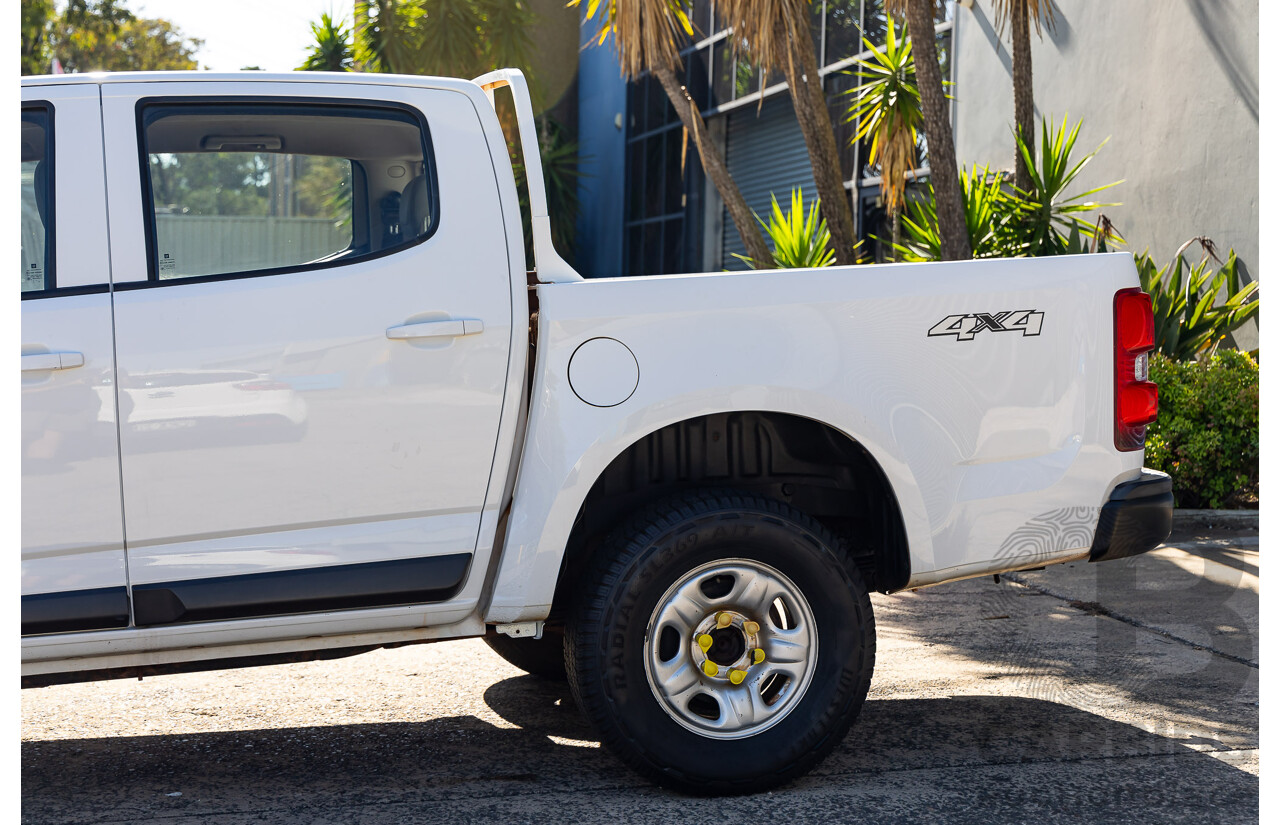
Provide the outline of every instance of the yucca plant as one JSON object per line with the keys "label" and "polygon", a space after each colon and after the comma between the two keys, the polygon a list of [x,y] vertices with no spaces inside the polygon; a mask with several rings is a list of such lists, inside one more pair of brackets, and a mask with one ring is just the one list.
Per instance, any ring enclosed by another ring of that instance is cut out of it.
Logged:
{"label": "yucca plant", "polygon": [[1105,141],[1079,161],[1073,161],[1072,154],[1081,126],[1079,121],[1068,131],[1066,117],[1056,129],[1051,119],[1042,119],[1039,159],[1035,158],[1030,148],[1015,131],[1015,138],[1028,169],[1031,185],[1029,190],[1013,189],[1018,201],[1019,223],[1022,233],[1023,254],[1034,256],[1062,254],[1067,253],[1070,232],[1074,227],[1083,237],[1094,238],[1095,226],[1080,215],[1119,203],[1098,203],[1087,199],[1122,182],[1116,181],[1071,196],[1066,192],[1086,165],[1104,145]]}
{"label": "yucca plant", "polygon": [[[1241,285],[1238,261],[1233,250],[1229,251],[1226,263],[1218,262],[1212,242],[1202,236],[1184,242],[1167,266],[1159,268],[1147,252],[1134,256],[1143,290],[1151,295],[1155,319],[1156,350],[1172,360],[1188,360],[1215,349],[1224,337],[1258,314],[1259,302],[1257,281]],[[1189,266],[1184,257],[1187,248],[1198,241],[1204,253],[1198,263]],[[1226,300],[1221,304],[1214,303],[1225,288]],[[1210,262],[1211,258],[1222,265],[1214,272]]]}
{"label": "yucca plant", "polygon": [[[806,212],[804,205],[802,189],[798,187],[792,190],[789,211],[784,213],[776,197],[771,192],[772,208],[769,222],[752,212],[773,245],[772,261],[776,267],[787,269],[825,267],[834,264],[835,255],[831,247],[831,235],[826,220],[821,217],[820,200],[815,198]],[[748,256],[734,254],[738,258],[754,268],[761,268]]]}
{"label": "yucca plant", "polygon": [[917,166],[917,136],[924,123],[912,52],[912,41],[896,36],[894,23],[891,16],[887,21],[887,31],[883,49],[863,37],[864,48],[871,52],[871,59],[858,61],[860,85],[847,93],[854,97],[847,111],[846,121],[855,123],[854,143],[870,138],[868,163],[879,164],[881,172],[880,187],[893,229],[892,246],[897,247],[899,229],[898,217],[903,206],[907,175]]}
{"label": "yucca plant", "polygon": [[881,171],[881,191],[891,212],[901,209],[907,174],[916,168],[917,136],[923,121],[910,40],[896,36],[892,17],[887,20],[887,32],[883,48],[878,47],[864,36],[862,40],[865,49],[871,52],[871,59],[856,61],[861,70],[855,73],[861,80],[860,85],[846,93],[854,97],[847,111],[846,122],[855,122],[854,144],[870,136],[868,163],[879,164]]}
{"label": "yucca plant", "polygon": [[[1015,224],[1018,212],[1017,202],[1005,190],[1005,174],[975,165],[960,178],[966,228],[974,258],[1012,257],[1019,255],[1022,247]],[[902,221],[906,242],[893,244],[902,261],[942,261],[941,238],[939,233],[934,189],[931,182],[925,185],[922,197],[909,199]]]}

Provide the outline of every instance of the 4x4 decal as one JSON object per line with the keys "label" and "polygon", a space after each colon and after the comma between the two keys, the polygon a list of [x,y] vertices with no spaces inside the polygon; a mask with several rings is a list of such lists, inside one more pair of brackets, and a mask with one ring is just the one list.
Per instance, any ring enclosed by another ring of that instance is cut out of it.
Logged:
{"label": "4x4 decal", "polygon": [[953,336],[962,341],[972,340],[975,334],[987,330],[994,332],[1020,332],[1025,336],[1039,336],[1045,313],[1033,310],[1015,310],[995,313],[979,313],[951,315],[934,325],[928,332],[929,337]]}

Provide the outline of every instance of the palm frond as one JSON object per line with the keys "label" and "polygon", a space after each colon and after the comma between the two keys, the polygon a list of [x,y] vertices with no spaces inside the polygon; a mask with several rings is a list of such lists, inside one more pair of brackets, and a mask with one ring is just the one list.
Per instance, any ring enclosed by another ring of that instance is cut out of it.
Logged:
{"label": "palm frond", "polygon": [[[598,19],[598,28],[595,37],[597,45],[603,44],[612,36],[614,49],[624,76],[630,80],[653,68],[676,69],[682,66],[679,54],[683,38],[694,34],[683,0],[586,0],[586,17],[589,21]],[[583,0],[570,0],[569,7],[579,7]]]}
{"label": "palm frond", "polygon": [[1003,35],[1004,31],[1011,26],[1015,7],[1024,5],[1029,21],[1033,23],[1038,37],[1042,37],[1042,23],[1051,31],[1055,29],[1056,19],[1054,6],[1051,0],[992,0],[992,11],[997,23],[999,33]]}

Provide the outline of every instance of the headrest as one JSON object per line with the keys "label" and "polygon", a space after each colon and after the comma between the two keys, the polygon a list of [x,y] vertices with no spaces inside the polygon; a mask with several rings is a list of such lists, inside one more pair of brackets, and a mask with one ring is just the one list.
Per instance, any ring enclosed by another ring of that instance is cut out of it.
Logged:
{"label": "headrest", "polygon": [[399,221],[402,241],[413,240],[425,234],[430,227],[431,215],[431,206],[426,175],[418,175],[405,186],[401,197],[399,209]]}

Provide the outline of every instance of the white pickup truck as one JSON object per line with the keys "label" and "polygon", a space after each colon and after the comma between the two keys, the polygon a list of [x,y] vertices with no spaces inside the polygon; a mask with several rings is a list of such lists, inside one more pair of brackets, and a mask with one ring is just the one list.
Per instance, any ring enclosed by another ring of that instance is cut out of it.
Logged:
{"label": "white pickup truck", "polygon": [[645,776],[686,792],[756,791],[805,773],[839,742],[859,712],[871,680],[876,637],[869,595],[1075,560],[1099,561],[1145,552],[1168,536],[1173,505],[1168,477],[1142,468],[1144,428],[1156,416],[1157,392],[1146,376],[1152,309],[1127,254],[584,280],[553,250],[540,163],[527,163],[535,270],[527,272],[516,181],[493,95],[511,93],[523,155],[534,160],[538,147],[525,78],[508,69],[472,81],[392,75],[148,73],[25,78],[22,89],[22,641],[24,686],[328,658],[410,643],[483,636],[500,655],[530,672],[566,678],[604,743]]}

